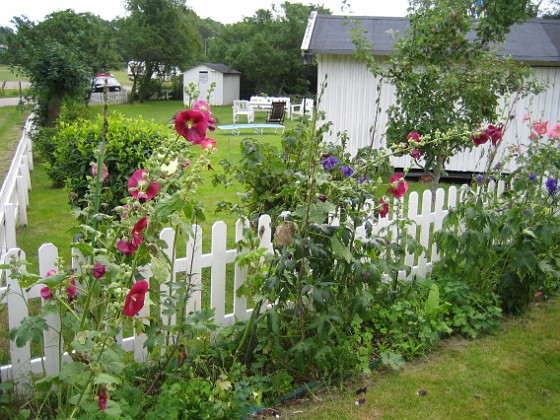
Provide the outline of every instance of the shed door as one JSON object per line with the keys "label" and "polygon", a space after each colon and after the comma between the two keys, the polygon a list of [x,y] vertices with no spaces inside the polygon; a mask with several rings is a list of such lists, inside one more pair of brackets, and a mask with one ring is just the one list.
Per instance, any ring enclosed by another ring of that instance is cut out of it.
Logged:
{"label": "shed door", "polygon": [[210,85],[209,76],[209,72],[207,71],[199,71],[198,85],[198,89],[200,93],[199,98],[202,99],[206,100],[206,99],[208,95],[208,90]]}

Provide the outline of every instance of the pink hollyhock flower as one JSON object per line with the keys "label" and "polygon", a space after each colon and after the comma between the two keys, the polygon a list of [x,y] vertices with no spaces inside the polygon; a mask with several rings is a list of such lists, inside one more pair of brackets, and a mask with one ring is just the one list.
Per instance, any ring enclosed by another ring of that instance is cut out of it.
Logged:
{"label": "pink hollyhock flower", "polygon": [[48,300],[52,298],[52,293],[51,289],[47,286],[44,287],[40,289],[40,294],[43,299]]}
{"label": "pink hollyhock flower", "polygon": [[209,148],[207,147],[214,148],[216,147],[216,142],[212,139],[210,138],[206,138],[205,140],[201,142],[201,147],[204,149]]}
{"label": "pink hollyhock flower", "polygon": [[203,113],[211,111],[210,110],[210,105],[204,100],[198,100],[193,104],[192,109]]}
{"label": "pink hollyhock flower", "polygon": [[542,296],[544,294],[540,291],[536,291],[534,294],[535,298],[538,298]]}
{"label": "pink hollyhock flower", "polygon": [[384,202],[383,198],[380,198],[379,201],[379,206],[380,206],[378,211],[381,218],[384,218],[388,215],[389,211],[389,203]]}
{"label": "pink hollyhock flower", "polygon": [[196,110],[187,110],[179,113],[175,119],[175,128],[178,133],[193,144],[200,144],[206,137],[206,132],[208,123],[203,112]]}
{"label": "pink hollyhock flower", "polygon": [[187,158],[184,164],[182,165],[181,166],[182,169],[187,169],[191,164],[190,159]]}
{"label": "pink hollyhock flower", "polygon": [[421,153],[419,149],[413,149],[411,153],[412,157],[417,160],[421,158]]}
{"label": "pink hollyhock flower", "polygon": [[130,290],[126,297],[125,302],[123,309],[123,314],[128,317],[132,317],[138,314],[141,309],[143,308],[145,299],[145,295],[149,289],[149,284],[146,280],[142,280],[135,283]]}
{"label": "pink hollyhock flower", "polygon": [[98,262],[96,262],[95,261],[94,266],[91,271],[93,276],[95,279],[99,279],[103,277],[105,275],[106,271],[106,267],[102,264]]}
{"label": "pink hollyhock flower", "polygon": [[524,123],[529,120],[531,119],[530,114],[528,113],[526,113],[522,120],[522,123]]}
{"label": "pink hollyhock flower", "polygon": [[490,138],[487,132],[479,132],[471,134],[471,137],[475,145],[481,145],[486,143],[489,139]]}
{"label": "pink hollyhock flower", "polygon": [[535,120],[532,125],[534,130],[537,134],[541,136],[547,133],[548,129],[548,121],[542,122],[539,120]]}
{"label": "pink hollyhock flower", "polygon": [[404,178],[402,174],[394,174],[389,181],[389,191],[395,198],[399,199],[404,196],[408,189],[408,185]]}
{"label": "pink hollyhock flower", "polygon": [[406,139],[409,140],[414,140],[414,142],[418,143],[420,140],[420,135],[416,132],[411,132],[407,135]]}
{"label": "pink hollyhock flower", "polygon": [[56,274],[56,270],[54,269],[49,270],[46,274],[46,276],[47,278],[52,276]]}
{"label": "pink hollyhock flower", "polygon": [[103,387],[102,391],[98,394],[98,406],[100,410],[106,410],[107,408],[108,395],[106,387]]}
{"label": "pink hollyhock flower", "polygon": [[128,190],[131,195],[136,198],[142,203],[143,203],[153,198],[159,192],[160,188],[158,183],[149,179],[149,174],[147,170],[143,169],[140,169],[135,171],[129,179],[128,184]]}
{"label": "pink hollyhock flower", "polygon": [[558,122],[554,124],[548,133],[549,137],[558,140],[560,140],[560,122]]}
{"label": "pink hollyhock flower", "polygon": [[[109,175],[107,166],[103,162],[102,167],[101,178],[103,183],[106,183]],[[97,177],[98,172],[97,168],[97,164],[94,164],[92,168],[92,173],[93,177]]]}
{"label": "pink hollyhock flower", "polygon": [[322,202],[326,202],[327,200],[327,196],[324,194],[319,194],[318,199]]}

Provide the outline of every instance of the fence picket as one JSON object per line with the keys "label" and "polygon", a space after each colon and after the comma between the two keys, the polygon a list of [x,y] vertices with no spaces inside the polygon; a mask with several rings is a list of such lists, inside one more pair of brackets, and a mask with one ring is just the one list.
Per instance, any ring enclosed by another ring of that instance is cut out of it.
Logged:
{"label": "fence picket", "polygon": [[212,228],[212,246],[210,300],[211,307],[215,309],[214,319],[217,324],[225,326],[225,303],[226,281],[226,248],[227,226],[223,221],[215,222]]}

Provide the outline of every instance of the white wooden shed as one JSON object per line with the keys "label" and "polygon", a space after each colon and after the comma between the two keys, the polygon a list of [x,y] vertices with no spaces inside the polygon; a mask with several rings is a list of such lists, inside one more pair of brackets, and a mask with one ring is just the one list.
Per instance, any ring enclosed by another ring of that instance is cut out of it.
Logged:
{"label": "white wooden shed", "polygon": [[[225,64],[201,63],[196,66],[183,72],[183,86],[186,87],[191,83],[195,84],[200,92],[200,98],[207,98],[207,93],[213,81],[216,85],[210,96],[210,105],[232,105],[234,100],[240,99],[240,72],[232,69]],[[187,104],[189,99],[184,92],[183,103]]]}
{"label": "white wooden shed", "polygon": [[[318,80],[320,84],[327,77],[327,87],[318,108],[326,113],[326,120],[332,122],[331,132],[326,140],[335,142],[337,132],[346,131],[350,139],[349,150],[352,154],[361,148],[371,144],[370,129],[374,124],[376,100],[380,95],[381,113],[378,118],[376,132],[373,140],[374,148],[384,147],[387,121],[386,109],[395,102],[394,94],[395,88],[391,84],[382,83],[367,70],[364,64],[353,57],[354,47],[348,18],[342,16],[322,15],[312,11],[302,45],[303,56],[309,58],[314,56],[318,64]],[[535,118],[555,122],[560,120],[560,20],[532,20],[520,25],[515,25],[507,36],[503,54],[531,65],[537,78],[549,82],[548,89],[537,96],[521,99],[514,109],[515,120],[505,134],[503,143],[516,145],[528,143],[529,129],[526,123],[522,123],[523,116],[528,112]],[[353,17],[355,24],[362,27],[374,49],[373,54],[380,63],[391,53],[394,42],[390,32],[403,34],[409,26],[408,18],[382,17]],[[480,147],[455,155],[446,166],[447,171],[474,172],[483,170],[486,166],[484,148]],[[407,157],[393,159],[394,167],[408,167],[411,160]],[[504,169],[512,170],[511,166]]]}

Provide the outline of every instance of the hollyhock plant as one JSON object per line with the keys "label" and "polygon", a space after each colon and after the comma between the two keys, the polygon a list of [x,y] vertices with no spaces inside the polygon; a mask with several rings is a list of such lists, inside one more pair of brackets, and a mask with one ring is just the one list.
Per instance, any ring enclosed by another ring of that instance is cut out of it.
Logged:
{"label": "hollyhock plant", "polygon": [[107,410],[107,405],[108,397],[107,388],[105,387],[104,386],[102,390],[98,395],[98,406],[100,410]]}
{"label": "hollyhock plant", "polygon": [[146,280],[142,280],[135,283],[130,290],[126,297],[125,302],[123,309],[123,314],[128,317],[133,317],[138,314],[143,307],[144,306],[145,296],[149,289],[149,284]]}
{"label": "hollyhock plant", "polygon": [[408,185],[404,178],[403,174],[394,174],[389,181],[389,191],[395,198],[399,199],[403,197],[406,193],[408,189]]}
{"label": "hollyhock plant", "polygon": [[147,170],[143,169],[140,169],[135,171],[129,179],[128,184],[128,191],[133,197],[138,198],[141,203],[143,203],[153,198],[159,192],[160,188],[158,183],[149,179],[149,174]]}
{"label": "hollyhock plant", "polygon": [[503,125],[496,126],[492,125],[489,125],[486,130],[486,132],[491,139],[493,144],[491,145],[496,146],[497,144],[501,139],[503,135]]}
{"label": "hollyhock plant", "polygon": [[70,285],[66,287],[66,291],[68,295],[68,300],[70,303],[77,294],[77,289],[76,282],[74,278],[70,278]]}
{"label": "hollyhock plant", "polygon": [[132,241],[120,240],[119,240],[117,244],[117,249],[125,255],[132,255],[136,252],[137,248]]}
{"label": "hollyhock plant", "polygon": [[205,140],[201,142],[201,146],[204,150],[205,149],[209,147],[212,148],[212,149],[216,147],[216,142],[212,139],[210,138],[206,138]]}
{"label": "hollyhock plant", "polygon": [[420,142],[420,135],[416,132],[411,132],[407,135],[406,139],[408,140],[412,140],[417,143]]}
{"label": "hollyhock plant", "polygon": [[144,216],[135,224],[131,232],[132,239],[132,243],[133,243],[135,247],[137,247],[141,245],[143,241],[143,237],[142,232],[146,229],[148,221],[148,217]]}
{"label": "hollyhock plant", "polygon": [[324,194],[319,194],[319,196],[318,197],[321,202],[326,202],[327,200],[327,196]]}
{"label": "hollyhock plant", "polygon": [[[105,183],[108,181],[109,174],[107,166],[106,166],[104,162],[102,165],[101,178],[102,182]],[[97,163],[92,166],[92,175],[93,177],[97,177],[98,173]]]}

